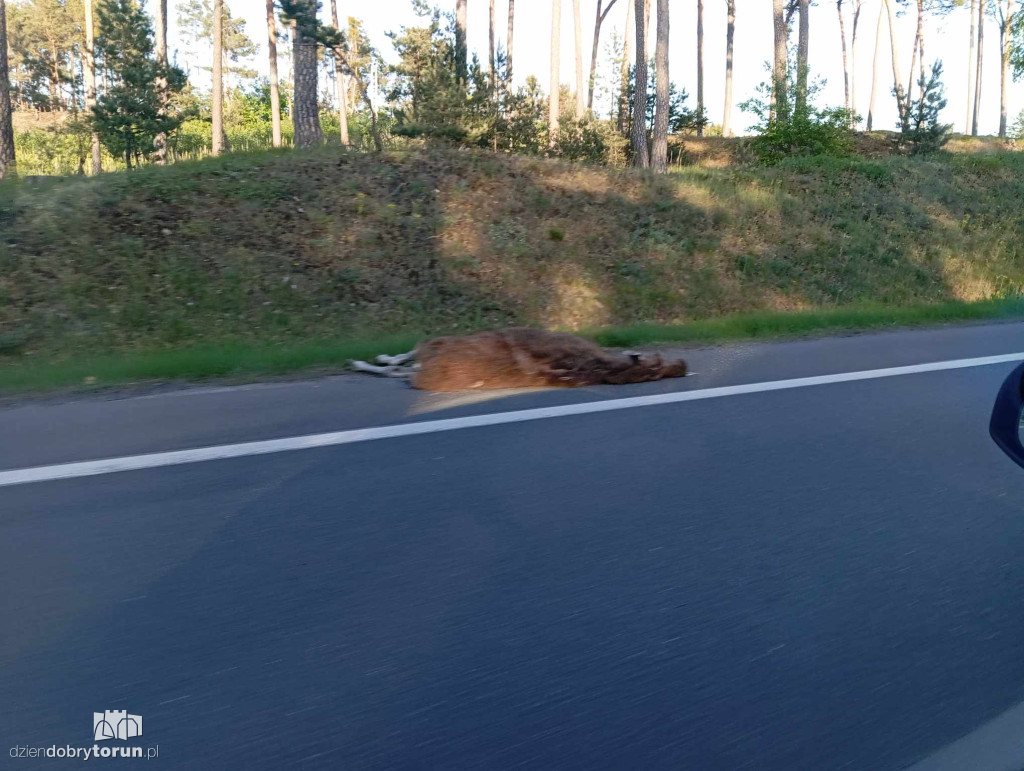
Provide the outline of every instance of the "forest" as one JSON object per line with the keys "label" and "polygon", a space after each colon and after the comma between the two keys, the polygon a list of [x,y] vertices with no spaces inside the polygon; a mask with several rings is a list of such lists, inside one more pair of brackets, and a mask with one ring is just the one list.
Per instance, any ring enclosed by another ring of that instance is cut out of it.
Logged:
{"label": "forest", "polygon": [[[267,0],[265,30],[253,30],[222,0],[182,0],[174,7],[157,0],[152,19],[135,0],[2,0],[3,29],[0,87],[0,174],[17,167],[23,175],[91,173],[278,146],[306,147],[325,142],[365,150],[407,147],[421,140],[617,165],[665,167],[682,156],[669,149],[669,136],[733,136],[737,106],[756,121],[751,152],[767,163],[789,154],[843,153],[856,130],[896,129],[898,147],[916,152],[940,149],[951,131],[939,117],[944,106],[942,61],[926,58],[926,21],[953,15],[970,31],[971,86],[965,128],[978,135],[984,55],[999,57],[999,138],[1014,138],[1024,132],[1024,115],[1008,115],[1008,92],[1024,72],[1024,17],[1013,0],[883,0],[879,1],[869,104],[857,104],[857,41],[863,50],[874,20],[863,0],[831,0],[840,23],[845,101],[839,105],[819,105],[815,96],[820,75],[809,71],[807,52],[812,36],[813,0],[770,0],[765,0],[758,23],[773,37],[773,62],[759,91],[734,106],[733,81],[736,0],[673,6],[693,28],[698,64],[696,83],[675,83],[670,77],[668,0],[597,0],[590,50],[583,50],[581,0],[571,3],[575,72],[560,72],[561,0],[551,0],[550,75],[545,84],[534,77],[513,85],[515,0],[508,2],[507,19],[497,19],[494,0],[490,0],[488,48],[482,55],[469,51],[466,32],[467,0],[456,0],[454,8],[428,6],[424,0],[411,0],[420,23],[388,32],[394,55],[384,58],[358,17],[339,15],[338,0],[325,7],[311,0]],[[728,16],[724,94],[705,94],[704,13]],[[171,11],[191,54],[188,71],[168,58],[167,26]],[[916,31],[906,76],[896,30],[896,18],[915,17]],[[895,99],[899,125],[877,125],[878,100]],[[625,16],[624,33],[601,34],[611,12]],[[706,104],[725,100],[721,123],[710,124]],[[984,46],[984,29],[997,33],[995,45]],[[283,61],[289,77],[277,75]]]}
{"label": "forest", "polygon": [[[271,0],[259,30],[223,0],[184,0],[174,9],[179,50],[168,57],[168,0],[153,2],[154,18],[134,0],[6,0],[6,76],[0,82],[0,272],[0,385],[116,379],[275,371],[342,361],[435,334],[515,324],[592,332],[610,345],[655,340],[708,340],[1020,314],[1024,309],[1024,117],[1009,110],[1024,70],[1024,15],[1013,0],[784,0],[671,3],[671,14],[698,56],[697,78],[670,78],[667,0],[551,1],[549,16],[527,19],[532,37],[551,35],[549,79],[512,76],[522,64],[514,0],[500,20],[493,1],[436,8],[416,0],[410,22],[389,31],[385,56],[365,23],[334,1],[324,8],[307,0]],[[970,98],[951,106],[945,92],[951,78],[927,35],[942,18],[969,47]],[[761,63],[733,47],[738,5],[774,57]],[[704,59],[704,24],[716,15],[727,36],[722,79]],[[809,45],[845,50],[839,72],[810,72]],[[487,47],[470,51],[466,14],[487,12]],[[765,74],[752,93],[735,93],[733,63]],[[837,13],[842,41],[813,37],[828,15]],[[843,84],[838,105],[824,99],[823,76]],[[977,76],[996,56],[1002,79],[995,85]],[[916,23],[912,52],[892,30]],[[594,24],[591,47],[582,46],[583,7]],[[569,57],[557,49],[563,38],[577,41]],[[998,127],[998,136],[981,136],[980,125]]]}

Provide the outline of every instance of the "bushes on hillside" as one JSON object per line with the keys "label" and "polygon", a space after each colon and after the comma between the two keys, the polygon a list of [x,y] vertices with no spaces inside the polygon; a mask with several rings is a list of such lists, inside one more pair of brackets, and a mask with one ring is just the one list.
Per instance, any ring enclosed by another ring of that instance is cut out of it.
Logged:
{"label": "bushes on hillside", "polygon": [[[24,174],[62,175],[84,173],[84,169],[91,150],[90,128],[85,120],[73,119],[62,123],[44,128],[34,128],[18,132],[15,138],[18,156],[19,171]],[[104,155],[105,166],[112,161],[108,154]]]}
{"label": "bushes on hillside", "polygon": [[937,61],[933,66],[930,76],[926,78],[923,74],[918,80],[919,98],[911,101],[899,124],[900,131],[899,144],[902,148],[908,148],[912,154],[919,154],[935,152],[941,149],[948,141],[951,135],[952,125],[940,123],[941,111],[948,105],[944,95],[944,88],[941,82],[942,63]]}
{"label": "bushes on hillside", "polygon": [[625,164],[627,144],[626,138],[619,134],[611,121],[600,121],[587,117],[580,118],[573,115],[568,115],[561,118],[558,133],[551,153],[567,160],[600,163],[611,166],[621,166]]}
{"label": "bushes on hillside", "polygon": [[822,81],[816,81],[808,86],[807,98],[801,106],[796,105],[786,96],[795,92],[797,86],[795,76],[796,68],[795,63],[788,68],[786,92],[774,103],[772,97],[772,84],[766,81],[758,86],[756,96],[740,105],[741,109],[754,115],[758,121],[752,128],[756,135],[749,144],[751,150],[762,163],[774,164],[790,156],[812,155],[843,156],[852,152],[851,114],[843,107],[817,108],[812,101],[824,86]]}
{"label": "bushes on hillside", "polygon": [[1024,139],[1024,110],[1022,110],[1019,116],[1009,130],[1009,136],[1014,139]]}

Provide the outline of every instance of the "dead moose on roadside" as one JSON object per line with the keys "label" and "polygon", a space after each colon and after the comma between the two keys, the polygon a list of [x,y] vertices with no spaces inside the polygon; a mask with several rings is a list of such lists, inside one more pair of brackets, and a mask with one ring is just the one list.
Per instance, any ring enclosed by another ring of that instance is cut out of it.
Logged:
{"label": "dead moose on roadside", "polygon": [[527,328],[510,328],[466,335],[435,338],[419,344],[413,351],[395,356],[381,355],[376,358],[376,365],[361,361],[351,362],[355,370],[388,377],[408,378],[414,388],[431,391],[541,387],[575,387],[603,384],[627,384],[687,376],[687,365],[682,359],[665,363],[659,354],[622,353],[606,351],[592,342],[570,334]]}

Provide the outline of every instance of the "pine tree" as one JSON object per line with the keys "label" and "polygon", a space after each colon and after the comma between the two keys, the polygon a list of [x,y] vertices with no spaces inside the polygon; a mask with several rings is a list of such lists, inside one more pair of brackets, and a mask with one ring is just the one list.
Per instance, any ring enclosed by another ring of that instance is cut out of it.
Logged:
{"label": "pine tree", "polygon": [[[231,78],[241,79],[255,77],[257,72],[243,62],[259,53],[259,48],[246,32],[246,22],[244,17],[234,17],[229,3],[224,0],[222,4],[221,20],[222,26],[222,67],[226,80],[225,90],[230,93]],[[178,26],[184,40],[190,45],[201,45],[203,49],[213,46],[214,26],[214,12],[212,0],[185,0],[177,4]],[[208,55],[202,52],[199,58],[204,58]]]}
{"label": "pine tree", "polygon": [[549,145],[554,146],[557,141],[560,113],[560,79],[559,75],[560,53],[560,34],[561,0],[552,0],[551,25],[551,43],[549,61],[550,66],[549,89],[549,106],[548,115]]}
{"label": "pine tree", "polygon": [[656,103],[653,124],[653,139],[651,149],[651,165],[654,170],[660,172],[667,172],[667,143],[669,124],[669,5],[668,0],[657,0],[657,23],[655,65],[656,87]]}
{"label": "pine tree", "polygon": [[515,0],[508,0],[507,30],[506,41],[506,70],[505,74],[507,86],[511,87],[512,81],[513,46],[514,18],[515,13],[514,6]]}
{"label": "pine tree", "polygon": [[468,49],[467,36],[467,0],[456,0],[456,36],[457,58],[457,71],[461,80],[466,81],[468,74],[468,60],[467,53]]}
{"label": "pine tree", "polygon": [[[83,54],[83,68],[85,88],[85,106],[87,114],[91,114],[96,104],[97,93],[96,88],[95,38],[95,24],[93,6],[93,0],[84,0],[84,36],[85,48]],[[101,147],[99,136],[96,132],[92,130],[90,139],[91,161],[92,174],[96,175],[101,173],[102,169]]]}
{"label": "pine tree", "polygon": [[76,11],[67,0],[31,0],[11,7],[19,11],[18,24],[12,24],[10,46],[22,61],[22,66],[33,74],[33,107],[53,111],[60,111],[75,105],[77,80],[72,53],[80,43],[82,31],[79,24]]}
{"label": "pine tree", "polygon": [[[350,145],[348,126],[348,104],[346,81],[342,56],[335,52],[332,56],[335,72],[335,85],[336,99],[338,103],[340,140],[343,147]],[[337,0],[331,0],[332,23],[335,29],[340,29]]]}
{"label": "pine tree", "polygon": [[223,59],[224,51],[223,40],[224,12],[222,0],[213,0],[212,38],[213,42],[211,76],[212,81],[211,110],[212,136],[211,147],[213,156],[218,156],[222,153],[226,146],[223,118]]}
{"label": "pine tree", "polygon": [[12,108],[9,89],[7,50],[6,17],[5,0],[0,0],[0,179],[14,171],[15,167],[15,153],[12,120]]}
{"label": "pine tree", "polygon": [[[703,28],[704,11],[703,0],[697,0],[697,21],[696,25],[697,39],[697,108],[699,112],[704,112],[704,65],[703,42],[704,35]],[[703,136],[703,127],[698,129],[698,136]]]}
{"label": "pine tree", "polygon": [[736,13],[735,0],[727,0],[727,32],[726,55],[725,102],[724,107],[722,129],[723,136],[730,138],[733,134],[731,124],[731,116],[733,97],[734,36],[735,32],[735,19]]}
{"label": "pine tree", "polygon": [[271,101],[272,141],[274,147],[280,147],[282,142],[280,94],[277,66],[277,35],[275,17],[274,0],[266,0],[266,10],[268,34],[269,82]]}
{"label": "pine tree", "polygon": [[1008,90],[1012,51],[1012,36],[1015,24],[1015,16],[1017,12],[1014,0],[997,0],[996,10],[999,32],[1000,56],[1000,106],[999,137],[1007,138],[1008,110]]}
{"label": "pine tree", "polygon": [[[166,68],[168,62],[167,55],[167,17],[168,7],[167,0],[156,0],[156,31],[155,46],[157,62],[162,68]],[[167,137],[165,133],[161,132],[156,135],[154,142],[154,162],[160,165],[166,164],[167,148]],[[162,75],[158,75],[156,84],[161,96],[161,117],[166,113],[167,105],[167,94],[166,83]]]}
{"label": "pine tree", "polygon": [[586,108],[588,110],[593,110],[593,101],[598,61],[598,57],[600,34],[602,25],[608,13],[614,5],[617,0],[610,0],[607,6],[603,6],[603,0],[598,0],[596,8],[595,24],[594,31],[589,75]]}
{"label": "pine tree", "polygon": [[1014,124],[1010,127],[1009,132],[1010,138],[1024,140],[1024,111],[1023,109]]}
{"label": "pine tree", "polygon": [[773,0],[773,31],[774,55],[772,72],[773,78],[772,103],[773,117],[778,118],[785,114],[787,102],[786,86],[788,81],[787,74],[788,57],[787,50],[788,30],[785,18],[786,5],[785,0]]}
{"label": "pine tree", "polygon": [[[650,163],[647,140],[647,128],[645,118],[646,97],[643,89],[638,87],[634,89],[633,110],[633,117],[630,134],[632,156],[631,161],[632,165],[643,168],[649,167]],[[646,24],[636,23],[635,83],[646,84],[648,79],[647,66]],[[638,22],[644,19],[644,0],[635,0],[635,15]]]}
{"label": "pine tree", "polygon": [[910,102],[902,117],[900,127],[900,144],[909,147],[913,155],[938,151],[948,141],[952,126],[940,123],[941,112],[948,106],[941,81],[942,63],[937,61],[933,66],[931,74],[928,78],[922,76],[919,80],[919,98]]}
{"label": "pine tree", "polygon": [[161,66],[154,57],[153,29],[149,19],[135,0],[107,0],[98,9],[99,30],[97,45],[108,73],[108,89],[93,109],[91,121],[102,142],[113,155],[124,157],[128,169],[138,164],[152,145],[158,133],[172,133],[180,123],[180,118],[171,114],[162,114],[163,98],[157,84],[161,78],[166,80],[168,93],[172,95],[181,91],[185,83],[185,74],[179,68]]}
{"label": "pine tree", "polygon": [[798,45],[797,62],[797,80],[795,98],[795,107],[798,114],[804,114],[807,110],[809,59],[809,0],[798,0],[799,16]]}
{"label": "pine tree", "polygon": [[317,20],[319,4],[316,0],[281,0],[280,5],[283,15],[291,24],[293,51],[293,69],[294,89],[291,108],[296,147],[307,148],[323,142],[323,134],[319,119],[318,88],[318,44],[327,42],[327,38],[339,34],[331,27],[326,27]]}

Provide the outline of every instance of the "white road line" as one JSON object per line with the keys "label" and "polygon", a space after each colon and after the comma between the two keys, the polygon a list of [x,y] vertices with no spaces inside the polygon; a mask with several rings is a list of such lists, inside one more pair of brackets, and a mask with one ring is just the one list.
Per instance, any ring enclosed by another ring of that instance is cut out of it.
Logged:
{"label": "white road line", "polygon": [[242,443],[0,471],[0,487],[224,459],[322,447],[488,426],[669,404],[756,393],[1000,364],[1024,360],[1024,352],[897,367],[653,395],[594,401],[557,406],[333,432]]}

